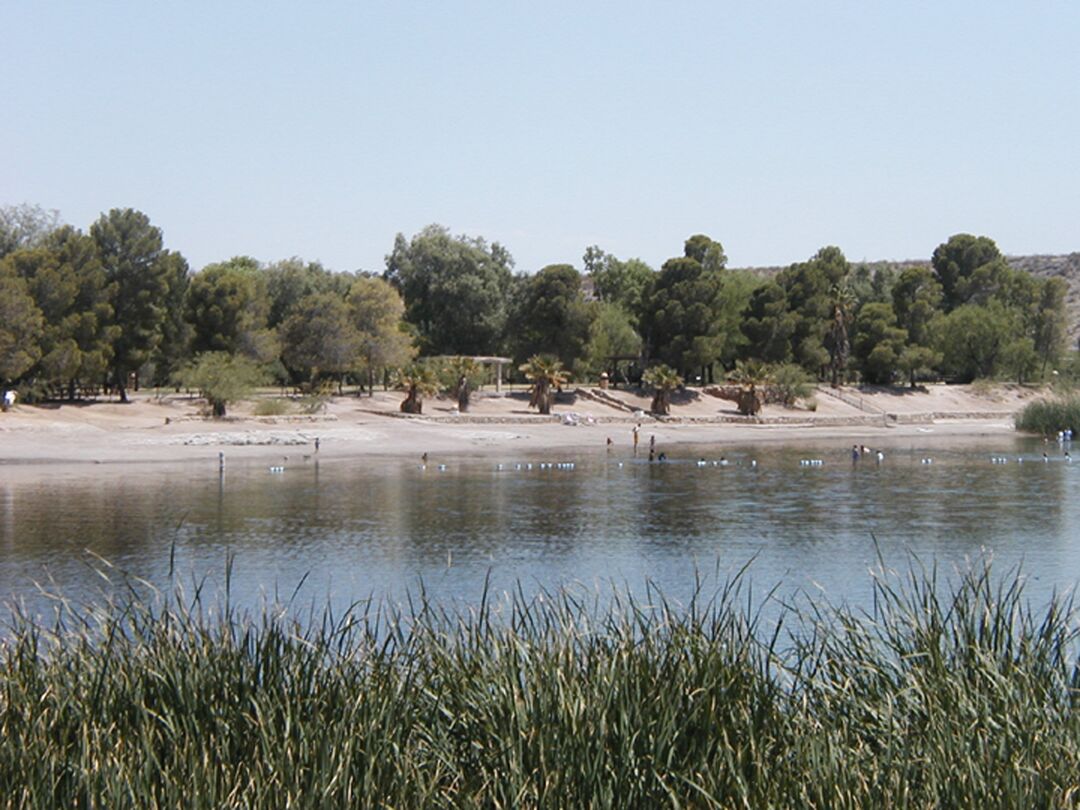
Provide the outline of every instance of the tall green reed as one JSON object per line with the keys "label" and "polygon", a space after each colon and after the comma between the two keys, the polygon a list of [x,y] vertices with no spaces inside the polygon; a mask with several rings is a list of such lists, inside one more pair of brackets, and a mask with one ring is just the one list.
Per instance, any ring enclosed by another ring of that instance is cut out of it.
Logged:
{"label": "tall green reed", "polygon": [[700,582],[687,604],[670,604],[660,592],[518,591],[495,598],[485,589],[475,609],[450,609],[419,595],[402,606],[364,602],[337,616],[329,609],[300,616],[288,605],[250,614],[182,591],[157,599],[136,585],[97,609],[60,604],[49,623],[15,613],[0,653],[0,801],[14,807],[938,807],[1076,807],[1080,766],[1076,613],[1064,598],[1035,611],[1027,602],[1018,570],[998,578],[981,562],[952,582],[915,561],[905,576],[878,570],[873,604],[862,611],[806,597],[781,606],[772,594],[755,599],[744,571],[709,593]]}

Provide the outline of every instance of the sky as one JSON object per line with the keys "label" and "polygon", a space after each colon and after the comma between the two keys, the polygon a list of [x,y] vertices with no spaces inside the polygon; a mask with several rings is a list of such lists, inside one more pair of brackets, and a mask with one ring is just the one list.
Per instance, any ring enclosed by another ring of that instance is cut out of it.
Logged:
{"label": "sky", "polygon": [[28,203],[59,211],[62,220],[85,229],[105,210],[130,207],[143,211],[195,268],[240,254],[268,262],[295,256],[338,270],[382,271],[397,232],[410,236],[432,222],[506,246],[524,273],[562,261],[579,266],[587,245],[658,267],[697,232],[722,242],[731,266],[788,265],[835,244],[852,260],[929,258],[935,246],[959,231],[991,236],[1006,255],[1080,251],[1080,2],[829,2],[634,2],[515,2],[141,2],[6,0],[0,6],[0,205]]}

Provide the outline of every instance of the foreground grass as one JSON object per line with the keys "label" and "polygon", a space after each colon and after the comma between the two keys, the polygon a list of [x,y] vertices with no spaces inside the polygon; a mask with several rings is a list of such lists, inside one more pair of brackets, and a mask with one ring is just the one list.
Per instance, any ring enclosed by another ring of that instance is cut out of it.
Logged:
{"label": "foreground grass", "polygon": [[766,633],[737,579],[711,599],[672,609],[654,592],[640,602],[616,593],[601,609],[568,593],[515,598],[469,612],[445,613],[422,601],[403,612],[369,610],[300,624],[269,611],[254,621],[229,611],[214,620],[201,609],[134,599],[85,617],[63,609],[50,627],[18,619],[0,653],[0,802],[17,807],[886,807],[1060,807],[1080,804],[1080,728],[1074,615],[1066,603],[1030,611],[1016,573],[996,581],[986,565],[946,588],[933,570],[878,580],[874,609],[866,615],[819,603],[783,607],[781,626]]}

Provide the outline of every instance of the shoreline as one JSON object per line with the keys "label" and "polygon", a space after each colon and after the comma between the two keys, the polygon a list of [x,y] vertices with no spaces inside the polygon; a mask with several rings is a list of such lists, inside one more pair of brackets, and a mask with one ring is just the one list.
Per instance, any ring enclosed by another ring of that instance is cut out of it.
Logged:
{"label": "shoreline", "polygon": [[254,417],[250,404],[233,409],[227,419],[215,420],[200,416],[201,402],[192,396],[139,394],[129,403],[19,405],[0,416],[0,475],[8,479],[46,477],[64,470],[66,474],[145,465],[218,465],[220,452],[228,463],[278,462],[282,458],[354,461],[420,458],[425,453],[443,458],[496,457],[570,450],[580,453],[630,452],[633,426],[640,425],[640,445],[646,448],[653,434],[659,446],[721,444],[748,446],[763,443],[813,444],[837,440],[886,445],[918,437],[938,442],[977,437],[1015,436],[1014,415],[1042,391],[1002,385],[991,391],[961,386],[931,386],[918,393],[905,389],[820,391],[813,410],[767,406],[758,418],[739,417],[730,403],[692,391],[673,406],[671,418],[644,414],[649,399],[633,392],[618,391],[616,407],[579,388],[549,416],[534,414],[520,392],[478,395],[467,414],[458,414],[450,401],[434,399],[425,403],[426,415],[401,415],[399,393],[333,397],[323,413]]}
{"label": "shoreline", "polygon": [[[314,460],[331,463],[388,462],[418,459],[426,452],[432,460],[505,459],[556,454],[631,456],[633,422],[570,426],[558,424],[501,423],[496,430],[474,425],[449,425],[445,423],[405,423],[388,420],[386,425],[278,432],[269,435],[245,422],[232,423],[233,428],[164,438],[142,428],[124,436],[97,436],[95,441],[65,442],[54,436],[19,442],[21,452],[14,452],[5,433],[0,461],[0,477],[8,482],[118,474],[136,468],[147,473],[173,469],[218,471],[220,452],[226,464],[244,468],[264,463],[308,463]],[[960,420],[870,428],[864,425],[843,426],[692,424],[642,423],[639,453],[646,452],[650,437],[655,435],[658,448],[724,444],[736,448],[769,445],[867,444],[876,447],[895,446],[915,439],[934,445],[1017,437],[1010,419]],[[316,436],[321,441],[318,452],[313,446]],[[615,442],[609,451],[607,443],[609,436]]]}

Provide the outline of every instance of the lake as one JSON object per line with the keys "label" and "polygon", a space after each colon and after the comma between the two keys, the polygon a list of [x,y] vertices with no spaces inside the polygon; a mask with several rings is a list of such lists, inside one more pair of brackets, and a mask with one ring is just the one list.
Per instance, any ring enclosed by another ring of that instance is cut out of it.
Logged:
{"label": "lake", "polygon": [[23,602],[32,613],[47,610],[53,592],[80,603],[94,600],[125,572],[166,591],[175,583],[220,595],[228,569],[232,603],[256,609],[268,602],[287,602],[302,583],[292,605],[342,608],[365,598],[400,600],[421,590],[442,603],[466,605],[478,602],[486,579],[497,593],[519,587],[528,594],[563,586],[610,592],[611,585],[641,593],[648,580],[675,602],[689,598],[697,575],[716,585],[751,559],[750,581],[759,593],[779,583],[782,594],[803,590],[858,604],[867,600],[879,549],[887,564],[906,569],[912,554],[949,572],[985,552],[993,555],[998,573],[1022,563],[1030,596],[1039,601],[1080,581],[1080,544],[1076,535],[1080,465],[1066,462],[1062,447],[1008,434],[997,439],[897,439],[885,444],[882,464],[867,456],[854,464],[845,440],[787,445],[669,446],[665,463],[649,463],[644,445],[637,458],[622,452],[432,459],[425,469],[416,461],[281,461],[284,472],[271,472],[265,464],[202,465],[142,465],[125,468],[49,468],[46,476],[0,476],[0,599]]}

